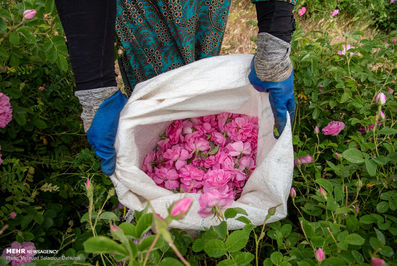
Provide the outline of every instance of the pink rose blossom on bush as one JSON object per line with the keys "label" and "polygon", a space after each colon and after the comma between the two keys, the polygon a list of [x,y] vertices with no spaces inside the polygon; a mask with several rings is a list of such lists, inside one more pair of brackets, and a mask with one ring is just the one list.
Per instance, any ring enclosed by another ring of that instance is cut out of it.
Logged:
{"label": "pink rose blossom on bush", "polygon": [[300,8],[298,11],[298,15],[301,16],[305,14],[306,10],[306,8],[304,7]]}
{"label": "pink rose blossom on bush", "polygon": [[39,88],[40,91],[44,91],[45,89],[45,87],[41,86]]}
{"label": "pink rose blossom on bush", "polygon": [[330,13],[332,17],[338,15],[339,13],[339,9],[336,9],[334,10]]}
{"label": "pink rose blossom on bush", "polygon": [[376,103],[381,104],[379,105],[384,105],[386,102],[386,96],[382,91],[380,94],[379,92],[377,96],[376,97]]}
{"label": "pink rose blossom on bush", "polygon": [[337,136],[345,127],[345,125],[343,122],[337,121],[331,121],[327,126],[322,129],[322,133],[325,135]]}
{"label": "pink rose blossom on bush", "polygon": [[[338,50],[338,54],[341,55],[345,55],[348,50],[352,49],[356,48],[355,47],[349,44],[345,45],[343,43],[342,48],[343,46],[343,50]],[[350,55],[354,55],[356,53],[352,53],[351,51]]]}
{"label": "pink rose blossom on bush", "polygon": [[294,162],[295,165],[300,164],[308,164],[313,162],[313,160],[312,156],[308,155],[306,155],[306,156],[295,159]]}
{"label": "pink rose blossom on bush", "polygon": [[24,255],[22,252],[18,254],[12,254],[13,261],[6,258],[10,258],[10,254],[7,254],[6,252],[8,248],[4,249],[1,256],[7,259],[7,263],[12,262],[12,266],[18,266],[24,263],[28,263],[33,261],[33,258],[35,255],[33,251],[37,250],[33,242],[25,242],[21,243],[14,241],[13,243],[12,241],[10,248],[13,249],[19,249],[17,250],[25,249]]}
{"label": "pink rose blossom on bush", "polygon": [[377,116],[377,119],[380,120],[380,119],[384,120],[386,117],[383,111],[381,110],[379,110],[379,112]]}
{"label": "pink rose blossom on bush", "polygon": [[392,94],[394,93],[394,90],[389,87],[388,90],[389,93]]}
{"label": "pink rose blossom on bush", "polygon": [[325,259],[325,255],[323,250],[320,248],[315,252],[315,256],[317,260],[317,261],[321,262],[322,261]]}
{"label": "pink rose blossom on bush", "polygon": [[17,215],[17,213],[15,212],[11,212],[9,215],[9,216],[11,219],[15,219],[15,218]]}
{"label": "pink rose blossom on bush", "polygon": [[232,192],[228,192],[222,191],[224,192],[216,191],[211,191],[207,192],[204,192],[204,193],[200,195],[199,202],[201,208],[198,212],[200,216],[204,218],[209,216],[214,213],[213,207],[218,207],[221,209],[225,207],[229,206],[233,203],[234,199],[234,196]]}
{"label": "pink rose blossom on bush", "polygon": [[292,199],[296,198],[297,194],[295,189],[292,187],[290,190],[290,194],[291,198],[294,198]]}
{"label": "pink rose blossom on bush", "polygon": [[385,261],[379,258],[373,258],[372,257],[370,266],[381,266],[385,265]]}
{"label": "pink rose blossom on bush", "polygon": [[171,216],[173,216],[173,217],[181,215],[180,219],[182,219],[187,213],[192,205],[193,199],[192,197],[186,197],[188,198],[184,198],[176,202],[171,211]]}
{"label": "pink rose blossom on bush", "polygon": [[5,127],[12,119],[12,108],[8,97],[2,93],[0,91],[0,128],[5,128]]}
{"label": "pink rose blossom on bush", "polygon": [[37,11],[33,9],[28,9],[30,10],[26,10],[23,12],[23,16],[24,18],[29,20],[34,18],[36,16],[37,12]]}

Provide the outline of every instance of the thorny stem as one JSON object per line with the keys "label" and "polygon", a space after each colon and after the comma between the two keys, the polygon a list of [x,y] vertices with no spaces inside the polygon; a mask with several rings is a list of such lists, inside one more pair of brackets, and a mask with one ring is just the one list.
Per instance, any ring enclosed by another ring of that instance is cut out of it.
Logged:
{"label": "thorny stem", "polygon": [[379,155],[377,142],[376,131],[378,124],[381,108],[381,106],[379,106],[377,115],[376,116],[375,124],[372,130],[373,132],[374,141],[376,153],[378,157]]}
{"label": "thorny stem", "polygon": [[174,242],[170,242],[169,245],[171,247],[178,257],[186,266],[190,266],[190,264],[182,255],[173,243]]}
{"label": "thorny stem", "polygon": [[315,249],[310,241],[307,236],[305,231],[303,227],[303,224],[302,219],[300,222],[301,228],[304,234],[305,238],[308,242],[312,248],[315,253]]}
{"label": "thorny stem", "polygon": [[146,264],[152,249],[153,249],[153,248],[158,240],[160,236],[160,235],[161,234],[157,233],[154,240],[153,241],[148,250],[145,257],[143,264],[145,266]]}

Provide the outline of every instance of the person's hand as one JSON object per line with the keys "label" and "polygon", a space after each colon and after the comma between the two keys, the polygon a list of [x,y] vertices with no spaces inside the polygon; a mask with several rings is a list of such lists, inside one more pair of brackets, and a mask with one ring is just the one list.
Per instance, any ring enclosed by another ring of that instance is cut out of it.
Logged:
{"label": "person's hand", "polygon": [[276,82],[262,81],[258,78],[252,63],[251,71],[249,75],[249,79],[254,88],[259,91],[264,92],[269,92],[269,99],[272,109],[275,121],[275,126],[278,132],[274,134],[277,139],[282,133],[285,127],[287,120],[287,111],[288,111],[292,123],[294,117],[295,109],[295,105],[294,94],[293,90],[294,86],[293,81],[294,75],[293,70],[289,77],[285,80],[280,82]]}
{"label": "person's hand", "polygon": [[[114,173],[116,157],[115,154],[114,143],[117,131],[120,113],[122,109],[127,101],[127,98],[118,90],[108,98],[109,93],[114,93],[114,87],[112,92],[107,88],[106,92],[95,90],[102,90],[100,89],[96,89],[76,92],[76,95],[79,99],[83,107],[82,119],[84,123],[85,129],[89,128],[86,133],[88,141],[95,151],[97,155],[101,158],[101,166],[104,173],[109,176]],[[84,97],[80,95],[84,93]],[[107,97],[103,101],[103,97]],[[97,97],[93,97],[94,94]]]}
{"label": "person's hand", "polygon": [[275,121],[275,126],[277,130],[274,135],[277,139],[281,135],[287,122],[287,112],[289,113],[292,123],[295,111],[295,104],[293,88],[294,88],[294,76],[292,64],[289,58],[290,48],[290,44],[282,40],[267,33],[259,33],[257,43],[257,53],[253,59],[251,65],[251,71],[248,77],[251,83],[255,89],[261,92],[269,92],[269,99],[272,109]]}

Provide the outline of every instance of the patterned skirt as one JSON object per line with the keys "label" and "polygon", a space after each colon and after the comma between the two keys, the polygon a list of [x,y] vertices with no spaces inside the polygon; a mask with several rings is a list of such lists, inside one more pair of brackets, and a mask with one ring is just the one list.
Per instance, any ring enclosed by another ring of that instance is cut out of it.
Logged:
{"label": "patterned skirt", "polygon": [[116,32],[123,48],[124,52],[119,61],[120,70],[123,78],[126,91],[131,92],[137,83],[144,81],[162,73],[203,58],[214,56],[219,54],[223,38],[231,0],[117,0]]}

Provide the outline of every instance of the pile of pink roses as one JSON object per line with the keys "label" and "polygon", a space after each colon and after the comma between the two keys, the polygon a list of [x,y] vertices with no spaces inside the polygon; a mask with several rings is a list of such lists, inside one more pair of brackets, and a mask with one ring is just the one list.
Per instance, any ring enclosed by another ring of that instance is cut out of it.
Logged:
{"label": "pile of pink roses", "polygon": [[217,207],[222,208],[230,205],[240,194],[248,178],[256,166],[256,156],[258,132],[258,118],[240,114],[233,114],[224,112],[216,115],[210,115],[194,118],[173,121],[167,128],[153,151],[149,152],[144,158],[142,170],[151,177],[158,186],[178,192],[202,193],[199,198],[200,208],[199,213],[203,218],[211,215]]}

